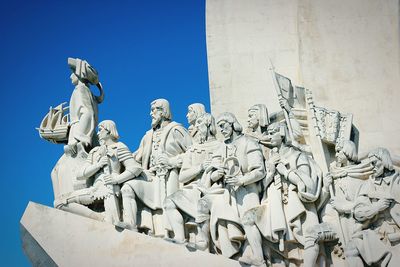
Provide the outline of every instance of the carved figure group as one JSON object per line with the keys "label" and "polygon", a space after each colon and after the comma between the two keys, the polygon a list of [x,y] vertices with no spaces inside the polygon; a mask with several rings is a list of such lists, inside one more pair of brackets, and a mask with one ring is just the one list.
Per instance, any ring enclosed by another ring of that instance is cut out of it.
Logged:
{"label": "carved figure group", "polygon": [[[104,96],[97,72],[85,61],[78,59],[68,59],[72,71],[71,79],[75,87],[70,100],[70,116],[68,137],[41,135],[49,141],[66,143],[65,152],[52,172],[52,177],[55,196],[55,207],[123,228],[166,239],[167,241],[231,258],[252,266],[396,266],[400,259],[400,176],[393,164],[388,149],[380,148],[372,151],[362,160],[358,156],[356,143],[350,140],[348,117],[332,112],[338,118],[347,118],[335,126],[324,124],[324,131],[329,132],[328,127],[337,129],[340,133],[330,134],[329,140],[314,132],[324,119],[313,103],[309,92],[304,93],[304,88],[297,88],[297,99],[288,99],[279,94],[282,111],[271,114],[263,103],[248,108],[248,126],[245,130],[234,115],[226,111],[215,119],[200,102],[188,106],[188,129],[173,121],[169,103],[166,99],[157,99],[150,104],[151,128],[143,137],[137,150],[132,153],[128,147],[120,141],[116,125],[111,119],[98,123],[98,134],[94,134],[98,118],[97,105],[102,102]],[[102,94],[97,97],[90,91],[89,84],[97,84]],[[278,84],[284,77],[276,74]],[[308,95],[304,101],[299,100],[301,95]]]}

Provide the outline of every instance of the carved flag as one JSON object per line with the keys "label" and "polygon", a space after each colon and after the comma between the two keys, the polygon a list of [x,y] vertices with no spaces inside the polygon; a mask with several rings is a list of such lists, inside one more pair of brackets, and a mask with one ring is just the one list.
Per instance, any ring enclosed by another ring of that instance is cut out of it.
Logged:
{"label": "carved flag", "polygon": [[290,79],[286,77],[275,72],[274,72],[277,83],[280,91],[280,95],[285,99],[287,100],[289,105],[292,107],[293,107],[294,101],[294,93],[292,84]]}

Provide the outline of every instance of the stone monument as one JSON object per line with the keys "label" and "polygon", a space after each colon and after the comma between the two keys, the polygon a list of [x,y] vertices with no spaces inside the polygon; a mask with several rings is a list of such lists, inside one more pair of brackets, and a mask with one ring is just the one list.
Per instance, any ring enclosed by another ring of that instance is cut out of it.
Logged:
{"label": "stone monument", "polygon": [[[85,60],[68,58],[68,64],[72,72],[71,79],[75,87],[69,103],[69,115],[64,104],[51,108],[38,129],[41,138],[57,144],[65,144],[63,154],[51,173],[54,195],[54,209],[30,202],[21,220],[21,234],[24,250],[34,266],[76,266],[85,265],[108,266],[305,266],[397,266],[400,253],[400,183],[398,170],[388,149],[374,143],[357,147],[358,137],[362,140],[363,131],[357,132],[352,113],[338,111],[334,103],[327,108],[315,99],[310,89],[296,85],[300,81],[289,79],[283,64],[279,63],[279,74],[270,61],[268,72],[274,92],[265,92],[266,102],[260,96],[246,107],[233,100],[237,96],[248,101],[243,92],[235,91],[231,102],[216,94],[227,89],[216,86],[215,76],[211,78],[213,113],[222,107],[227,109],[216,117],[206,111],[202,103],[194,103],[188,107],[189,130],[173,120],[167,99],[157,99],[150,103],[151,129],[146,132],[137,150],[133,152],[120,141],[116,125],[111,119],[98,123],[98,104],[103,101],[104,95],[97,71]],[[256,7],[275,6],[255,1],[240,11],[249,16]],[[208,1],[208,13],[211,7],[226,8],[225,1]],[[247,128],[243,127],[232,110],[244,119],[247,115]],[[211,51],[208,57],[224,61],[223,56]],[[97,85],[101,94],[95,97],[89,85]],[[240,75],[229,81],[245,82]],[[239,5],[235,0],[229,8],[238,9]],[[210,73],[215,73],[215,67],[214,62],[210,64]],[[299,11],[311,11],[302,5],[298,6]],[[363,149],[368,152],[361,155],[357,152]],[[218,131],[223,140],[215,138]],[[325,5],[310,5],[318,9]],[[277,55],[270,60],[279,61]],[[269,105],[273,98],[277,103]]]}

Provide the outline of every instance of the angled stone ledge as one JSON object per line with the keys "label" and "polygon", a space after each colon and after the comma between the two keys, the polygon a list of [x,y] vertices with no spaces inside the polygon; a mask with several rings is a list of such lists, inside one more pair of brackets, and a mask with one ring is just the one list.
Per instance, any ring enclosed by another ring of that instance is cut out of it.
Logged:
{"label": "angled stone ledge", "polygon": [[30,201],[20,221],[22,245],[25,252],[34,266],[163,266],[209,266],[241,266],[238,262],[219,256],[199,251],[189,251],[186,247],[169,243],[163,240],[126,230],[120,231],[116,230],[114,226],[35,203]]}

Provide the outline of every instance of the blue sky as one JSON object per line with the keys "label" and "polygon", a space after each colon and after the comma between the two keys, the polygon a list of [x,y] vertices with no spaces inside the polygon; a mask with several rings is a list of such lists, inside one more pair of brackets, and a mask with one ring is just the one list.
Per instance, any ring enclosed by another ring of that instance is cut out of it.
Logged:
{"label": "blue sky", "polygon": [[53,195],[50,174],[51,170],[63,151],[62,145],[55,145],[40,139],[35,129],[50,107],[69,100],[73,87],[69,79],[70,71],[67,65],[67,57],[77,57],[85,59],[97,69],[106,94],[105,100],[99,107],[99,120],[111,119],[116,122],[123,142],[135,151],[144,133],[150,128],[149,103],[156,98],[165,98],[170,100],[174,120],[188,125],[185,117],[188,104],[195,102],[203,102],[209,110],[209,99],[205,31],[205,0],[123,1],[17,1],[1,1],[0,6],[0,92],[2,103],[0,110],[2,129],[0,144],[3,151],[1,155],[2,220],[1,257],[3,266],[30,266],[22,251],[19,233],[19,221],[28,202],[32,201],[51,206],[53,201]]}

